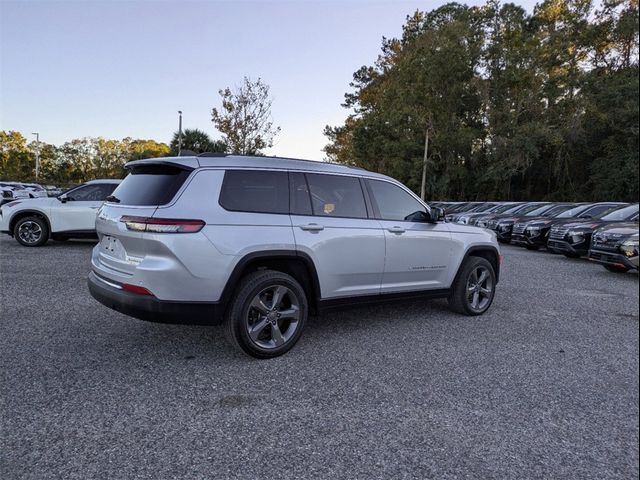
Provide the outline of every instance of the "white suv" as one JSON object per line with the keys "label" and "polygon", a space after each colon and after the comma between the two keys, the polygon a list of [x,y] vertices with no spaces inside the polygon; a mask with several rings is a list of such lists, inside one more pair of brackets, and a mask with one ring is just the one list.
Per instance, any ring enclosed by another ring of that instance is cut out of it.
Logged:
{"label": "white suv", "polygon": [[65,240],[71,238],[95,238],[95,220],[98,209],[118,185],[121,180],[95,180],[83,184],[67,191],[57,197],[50,197],[17,200],[4,204],[0,209],[0,233],[6,233],[12,236],[23,246],[34,247],[42,246],[51,238],[55,240]]}
{"label": "white suv", "polygon": [[197,157],[181,157],[134,161],[126,165],[130,173],[100,210],[95,223],[100,242],[94,249],[88,284],[93,297],[110,308],[146,320],[177,323],[214,323],[223,317],[230,340],[241,350],[260,359],[276,356],[288,351],[300,337],[309,312],[319,312],[328,307],[402,297],[446,297],[455,311],[470,315],[483,314],[492,303],[499,274],[500,256],[495,234],[479,228],[442,222],[442,211],[430,208],[399,182],[385,176],[349,166],[281,158],[205,154]]}

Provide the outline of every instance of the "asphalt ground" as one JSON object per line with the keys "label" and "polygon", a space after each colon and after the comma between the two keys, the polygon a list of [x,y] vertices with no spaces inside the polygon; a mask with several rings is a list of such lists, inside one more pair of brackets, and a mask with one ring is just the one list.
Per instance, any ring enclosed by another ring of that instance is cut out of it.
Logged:
{"label": "asphalt ground", "polygon": [[85,283],[92,244],[87,242],[50,243],[41,248],[23,248],[7,236],[0,239],[1,386],[0,479],[346,478],[351,479],[396,478],[552,478],[607,479],[638,478],[638,274],[611,274],[597,264],[505,246],[503,272],[495,303],[486,315],[473,319],[448,312],[445,301],[438,300],[355,308],[311,319],[299,344],[287,355],[270,361],[255,360],[236,352],[226,343],[221,327],[190,327],[154,324],[132,319],[101,306],[89,296]]}

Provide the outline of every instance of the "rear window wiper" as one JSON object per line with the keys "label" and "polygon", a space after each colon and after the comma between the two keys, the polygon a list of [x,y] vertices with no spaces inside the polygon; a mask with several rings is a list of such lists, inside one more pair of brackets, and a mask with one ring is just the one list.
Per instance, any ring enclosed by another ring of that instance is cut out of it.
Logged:
{"label": "rear window wiper", "polygon": [[116,203],[120,203],[120,199],[119,199],[113,195],[110,195],[106,197],[105,201],[110,202]]}

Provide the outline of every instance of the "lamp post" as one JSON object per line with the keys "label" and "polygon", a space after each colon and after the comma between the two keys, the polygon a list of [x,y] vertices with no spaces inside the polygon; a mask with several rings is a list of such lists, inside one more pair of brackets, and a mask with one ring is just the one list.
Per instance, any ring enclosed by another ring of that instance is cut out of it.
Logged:
{"label": "lamp post", "polygon": [[35,135],[36,139],[36,151],[35,158],[36,156],[35,176],[36,182],[38,181],[40,165],[40,152],[39,133],[37,132],[33,132],[32,135]]}
{"label": "lamp post", "polygon": [[182,142],[182,111],[178,111],[179,115],[179,121],[178,140],[178,156],[182,155],[181,154]]}

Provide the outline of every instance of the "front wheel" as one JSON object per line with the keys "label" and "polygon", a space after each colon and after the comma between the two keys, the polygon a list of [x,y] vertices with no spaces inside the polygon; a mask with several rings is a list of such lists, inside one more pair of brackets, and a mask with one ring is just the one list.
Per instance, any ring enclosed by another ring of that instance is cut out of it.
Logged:
{"label": "front wheel", "polygon": [[47,224],[41,217],[31,216],[20,219],[15,225],[13,232],[15,238],[21,245],[29,247],[38,247],[44,245],[47,241],[49,237],[49,230]]}
{"label": "front wheel", "polygon": [[603,265],[605,269],[611,272],[616,273],[625,273],[629,271],[630,269],[626,267],[611,265]]}
{"label": "front wheel", "polygon": [[483,258],[479,257],[468,257],[462,266],[460,271],[455,280],[448,301],[450,308],[459,313],[472,316],[480,315],[487,311],[491,305],[495,295],[496,282],[496,278],[494,269],[490,262]]}
{"label": "front wheel", "polygon": [[301,336],[308,314],[308,305],[305,291],[294,278],[284,273],[270,270],[264,270],[252,273],[243,278],[228,308],[225,320],[225,327],[228,338],[234,346],[248,355],[258,358],[271,358],[284,354],[292,348]]}

